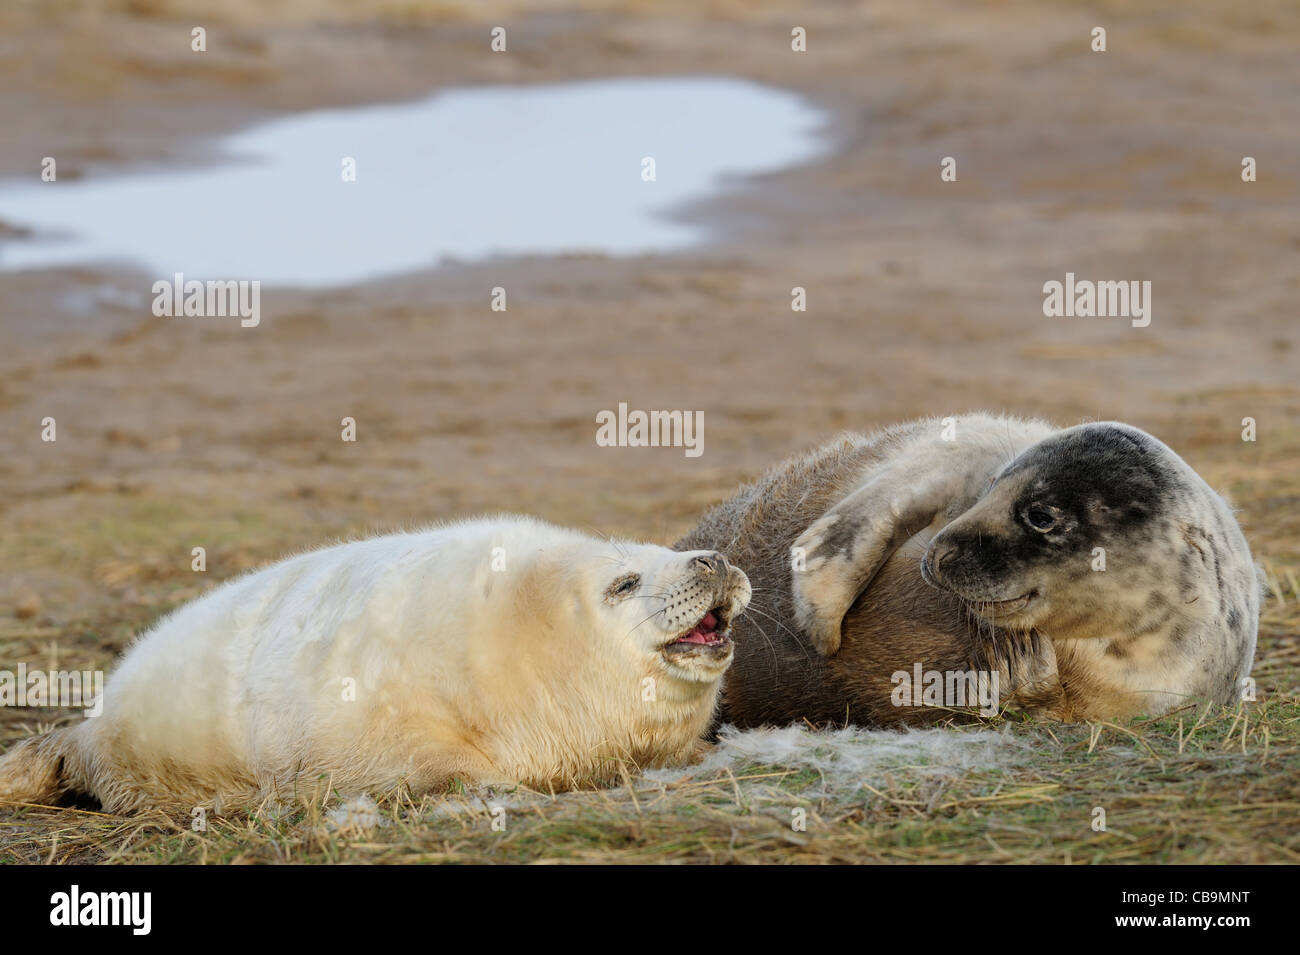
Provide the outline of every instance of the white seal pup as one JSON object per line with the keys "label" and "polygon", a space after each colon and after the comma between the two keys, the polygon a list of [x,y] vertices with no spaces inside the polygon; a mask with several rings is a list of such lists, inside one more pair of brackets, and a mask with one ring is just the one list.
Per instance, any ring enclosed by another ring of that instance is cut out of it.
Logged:
{"label": "white seal pup", "polygon": [[549,791],[605,783],[619,778],[620,765],[653,768],[691,759],[712,718],[721,677],[733,655],[728,626],[750,599],[748,578],[713,550],[682,554],[659,546],[607,541],[526,518],[499,517],[380,537],[309,552],[227,583],[165,617],[131,647],[105,686],[102,716],[21,742],[0,760],[0,800],[47,803],[73,793],[93,796],[111,813],[151,807],[229,809],[290,800],[323,787],[345,794],[391,791],[438,792],[454,779],[471,784],[521,784]]}

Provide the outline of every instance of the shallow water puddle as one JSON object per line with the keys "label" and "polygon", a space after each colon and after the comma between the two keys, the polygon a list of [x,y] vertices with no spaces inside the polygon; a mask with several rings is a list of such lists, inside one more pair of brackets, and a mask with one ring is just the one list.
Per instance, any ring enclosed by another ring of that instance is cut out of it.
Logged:
{"label": "shallow water puddle", "polygon": [[[196,279],[239,279],[313,287],[338,286],[437,265],[448,260],[473,261],[496,256],[571,253],[638,254],[679,250],[708,238],[706,228],[670,217],[686,205],[715,195],[738,177],[766,173],[809,161],[825,151],[826,115],[795,94],[729,78],[679,77],[605,80],[542,86],[453,88],[413,103],[309,112],[271,121],[217,141],[212,167],[43,183],[35,178],[0,182],[0,223],[32,234],[0,240],[0,271],[121,261],[169,279],[174,272]],[[355,159],[355,181],[344,181],[344,161]],[[654,182],[643,178],[646,156],[654,159]]]}

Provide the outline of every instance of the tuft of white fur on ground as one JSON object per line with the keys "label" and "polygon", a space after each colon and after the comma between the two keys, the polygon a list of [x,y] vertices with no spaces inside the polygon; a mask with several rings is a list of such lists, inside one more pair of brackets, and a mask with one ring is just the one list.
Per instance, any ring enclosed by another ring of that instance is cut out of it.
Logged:
{"label": "tuft of white fur on ground", "polygon": [[[847,802],[861,799],[865,786],[877,787],[888,774],[892,783],[910,780],[935,784],[971,771],[996,773],[1034,760],[1038,744],[1014,733],[1009,725],[1000,730],[985,728],[940,728],[893,731],[854,728],[820,731],[801,726],[747,730],[723,726],[716,747],[700,762],[685,768],[645,771],[636,782],[636,789],[645,797],[647,789],[740,777],[734,784],[744,791],[768,790],[779,781],[767,775],[752,781],[743,776],[757,767],[816,772],[821,780],[809,784],[827,798]],[[483,825],[505,810],[507,820],[517,811],[533,811],[542,806],[579,806],[592,797],[592,792],[566,792],[555,795],[477,787],[455,796],[445,796],[427,810],[427,818],[481,819]],[[600,798],[604,804],[622,804],[632,798],[624,787],[601,791]],[[665,811],[673,811],[674,802],[651,802]]]}
{"label": "tuft of white fur on ground", "polygon": [[328,812],[326,818],[327,826],[333,831],[367,832],[379,827],[388,825],[389,820],[384,817],[375,801],[367,794],[348,799]]}
{"label": "tuft of white fur on ground", "polygon": [[826,793],[846,796],[866,783],[873,785],[886,773],[917,778],[952,778],[971,770],[1001,770],[1031,760],[1035,750],[1030,742],[1006,729],[955,730],[950,728],[891,730],[871,730],[852,727],[838,730],[819,731],[797,726],[748,730],[725,726],[720,732],[717,746],[700,763],[684,769],[650,771],[645,778],[667,784],[689,777],[706,777],[727,769],[736,774],[747,766],[771,766],[794,771],[813,770],[821,775]]}
{"label": "tuft of white fur on ground", "polygon": [[447,796],[429,810],[427,818],[433,818],[480,816],[490,818],[502,811],[530,810],[542,803],[554,802],[556,798],[524,792],[512,794],[497,792],[490,786],[472,788],[461,796]]}

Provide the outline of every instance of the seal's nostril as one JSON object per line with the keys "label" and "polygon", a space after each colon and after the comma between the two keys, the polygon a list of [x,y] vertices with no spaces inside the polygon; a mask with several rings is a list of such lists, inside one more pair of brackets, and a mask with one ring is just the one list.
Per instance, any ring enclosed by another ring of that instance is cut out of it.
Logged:
{"label": "seal's nostril", "polygon": [[936,575],[944,561],[950,557],[956,548],[948,541],[932,542],[922,560],[922,568],[923,574]]}
{"label": "seal's nostril", "polygon": [[694,558],[693,562],[697,569],[705,573],[711,574],[716,572],[717,568],[716,562],[713,557],[707,556],[701,556]]}

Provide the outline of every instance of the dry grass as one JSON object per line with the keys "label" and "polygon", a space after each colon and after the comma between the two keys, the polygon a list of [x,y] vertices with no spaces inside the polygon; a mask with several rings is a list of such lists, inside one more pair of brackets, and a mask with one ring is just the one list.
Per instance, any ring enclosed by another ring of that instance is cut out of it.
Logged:
{"label": "dry grass", "polygon": [[[619,789],[552,796],[525,792],[447,795],[416,800],[396,795],[381,801],[381,823],[370,828],[338,829],[327,820],[332,801],[211,821],[206,832],[191,831],[191,820],[158,814],[125,819],[88,811],[19,807],[0,818],[5,861],[68,863],[475,863],[498,862],[974,863],[1244,863],[1300,861],[1300,779],[1297,756],[1300,704],[1279,698],[1234,710],[1189,708],[1157,722],[1069,727],[1025,724],[1011,730],[1033,746],[1034,759],[1012,771],[976,770],[938,779],[903,767],[843,792],[829,790],[816,772],[760,764],[662,783],[638,779]],[[1106,831],[1091,828],[1097,806],[1106,810]],[[806,811],[806,832],[791,826],[795,808]],[[508,806],[503,816],[491,811],[498,803]]]}

